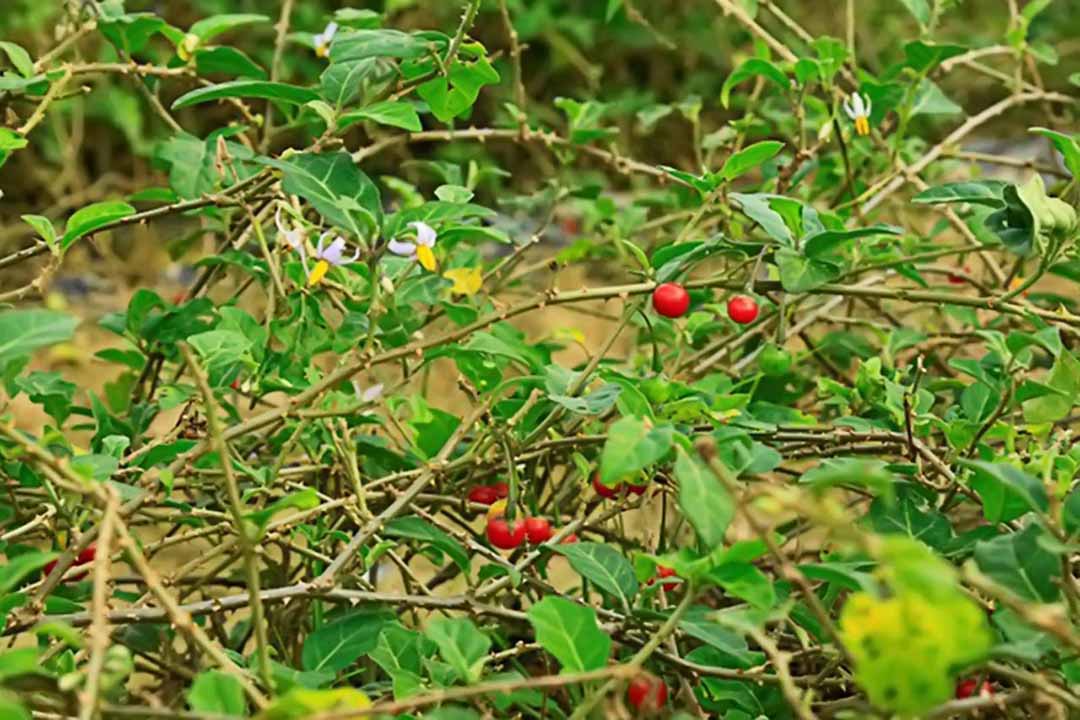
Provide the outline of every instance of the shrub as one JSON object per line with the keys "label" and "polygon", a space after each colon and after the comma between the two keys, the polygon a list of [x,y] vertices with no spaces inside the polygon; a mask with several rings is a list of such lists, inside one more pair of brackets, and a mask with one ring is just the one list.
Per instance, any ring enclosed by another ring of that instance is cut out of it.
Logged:
{"label": "shrub", "polygon": [[[786,14],[776,2],[387,2],[383,12],[294,1],[227,3],[83,0],[60,11],[16,4],[4,24],[0,161],[8,211],[0,333],[0,371],[9,400],[0,412],[0,597],[8,646],[0,655],[0,716],[341,718],[628,717],[1071,717],[1079,706],[1080,597],[1074,575],[1080,509],[1073,427],[1080,388],[1076,179],[1080,166],[1072,58],[1077,23],[1063,3],[842,2]],[[1012,153],[1022,143],[1042,152],[1035,160]]]}

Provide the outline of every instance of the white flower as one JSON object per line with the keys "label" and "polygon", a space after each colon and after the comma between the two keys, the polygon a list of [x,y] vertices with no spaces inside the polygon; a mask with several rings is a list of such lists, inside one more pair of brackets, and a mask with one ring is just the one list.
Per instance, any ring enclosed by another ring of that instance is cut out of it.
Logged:
{"label": "white flower", "polygon": [[332,21],[327,24],[322,33],[316,34],[313,38],[315,53],[317,57],[324,58],[328,57],[331,43],[338,30],[338,24]]}
{"label": "white flower", "polygon": [[381,398],[384,388],[383,384],[376,384],[364,390],[357,381],[353,380],[354,391],[358,400],[365,403],[371,403]]}
{"label": "white flower", "polygon": [[432,227],[421,221],[409,222],[409,226],[416,231],[416,242],[400,241],[393,239],[388,243],[388,249],[394,254],[399,256],[417,259],[424,268],[430,272],[434,272],[437,266],[433,250],[437,239],[437,233]]}
{"label": "white flower", "polygon": [[318,261],[310,273],[308,280],[309,286],[313,286],[322,280],[331,266],[343,266],[356,262],[360,255],[358,248],[351,258],[344,258],[344,252],[346,248],[346,240],[338,235],[329,245],[324,248],[326,239],[333,233],[325,232],[320,237],[315,255]]}
{"label": "white flower", "polygon": [[872,104],[869,96],[864,96],[856,92],[844,100],[843,107],[848,117],[854,121],[857,134],[864,136],[868,135],[870,131],[869,121],[869,117],[872,111]]}
{"label": "white flower", "polygon": [[300,254],[301,260],[306,269],[306,252],[305,248],[306,240],[306,233],[300,228],[294,228],[290,230],[282,220],[281,209],[279,208],[275,215],[275,221],[279,234],[279,238],[285,242]]}

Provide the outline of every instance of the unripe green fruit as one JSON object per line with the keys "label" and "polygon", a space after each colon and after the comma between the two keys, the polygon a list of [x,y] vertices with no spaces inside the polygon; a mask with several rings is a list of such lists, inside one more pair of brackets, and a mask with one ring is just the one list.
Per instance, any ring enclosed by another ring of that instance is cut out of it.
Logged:
{"label": "unripe green fruit", "polygon": [[789,352],[773,344],[768,344],[760,353],[758,359],[758,365],[760,369],[765,375],[772,376],[781,376],[788,373],[792,365],[792,357]]}

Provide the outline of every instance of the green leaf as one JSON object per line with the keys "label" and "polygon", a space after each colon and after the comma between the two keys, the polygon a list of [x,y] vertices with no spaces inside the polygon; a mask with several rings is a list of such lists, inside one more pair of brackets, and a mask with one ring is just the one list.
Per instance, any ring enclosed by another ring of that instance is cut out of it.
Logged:
{"label": "green leaf", "polygon": [[775,253],[776,261],[780,271],[781,283],[786,291],[796,293],[809,291],[831,282],[840,277],[841,267],[835,263],[820,259],[808,258],[789,248],[781,248]]}
{"label": "green leaf", "polygon": [[1080,178],[1080,142],[1076,136],[1069,136],[1050,129],[1039,127],[1033,127],[1028,130],[1041,135],[1050,139],[1055,148],[1062,154],[1066,168],[1074,178]]}
{"label": "green leaf", "polygon": [[422,131],[422,126],[419,116],[411,104],[401,101],[383,101],[349,113],[342,115],[338,122],[338,129],[342,130],[364,120],[370,120],[381,124],[400,128],[414,132]]}
{"label": "green leaf", "polygon": [[608,436],[602,451],[599,475],[601,483],[611,487],[663,458],[670,450],[673,438],[673,429],[669,426],[653,427],[651,422],[635,417],[624,417],[613,424],[608,430]]}
{"label": "green leaf", "polygon": [[783,147],[784,143],[777,141],[761,141],[745,148],[727,158],[720,173],[725,180],[730,181],[763,164],[777,154]]}
{"label": "green leaf", "polygon": [[113,201],[106,201],[87,206],[74,213],[68,221],[66,226],[65,233],[61,241],[61,249],[66,250],[77,240],[93,233],[103,227],[123,218],[135,214],[135,208],[125,202]]}
{"label": "green leaf", "polygon": [[604,667],[607,663],[611,646],[611,638],[598,627],[595,611],[589,607],[578,604],[559,596],[549,595],[530,608],[527,613],[538,643],[559,661],[563,673],[586,672]]}
{"label": "green leaf", "polygon": [[784,245],[791,245],[793,241],[793,236],[782,216],[771,207],[770,202],[771,196],[764,194],[751,194],[731,193],[730,197],[735,200],[743,213],[759,224],[771,238]]}
{"label": "green leaf", "polygon": [[0,126],[0,166],[2,166],[13,151],[27,147],[28,141],[24,137],[14,131]]}
{"label": "green leaf", "polygon": [[240,682],[235,676],[225,672],[214,670],[209,670],[197,674],[187,694],[188,704],[193,711],[198,712],[242,717],[246,715],[246,704],[243,688]]}
{"label": "green leaf", "polygon": [[919,193],[911,200],[916,204],[964,203],[977,204],[995,208],[1000,208],[1004,206],[1003,192],[1008,183],[998,180],[985,180],[981,181],[969,181],[945,184],[929,188]]}
{"label": "green leaf", "polygon": [[1080,396],[1080,363],[1072,353],[1063,350],[1056,358],[1049,374],[1045,380],[1045,385],[1055,392],[1023,402],[1023,411],[1025,422],[1036,424],[1055,422],[1068,416]]}
{"label": "green leaf", "polygon": [[385,29],[359,29],[336,37],[331,47],[331,59],[333,64],[364,59],[389,57],[405,59],[423,56],[428,52],[428,42],[421,37],[395,30]]}
{"label": "green leaf", "polygon": [[204,44],[209,40],[228,31],[247,25],[269,23],[271,18],[260,14],[220,14],[197,21],[190,27],[189,32],[199,38],[200,43]]}
{"label": "green leaf", "polygon": [[253,342],[242,333],[234,330],[212,330],[190,336],[187,340],[199,355],[209,373],[212,384],[220,384],[231,371],[235,371],[238,365],[255,366],[252,354]]}
{"label": "green leaf", "polygon": [[65,314],[43,309],[25,309],[0,311],[0,371],[13,359],[26,357],[39,348],[70,340],[79,322],[77,318]]}
{"label": "green leaf", "polygon": [[282,171],[284,175],[283,187],[286,192],[299,195],[309,201],[328,222],[358,238],[370,238],[380,225],[382,214],[380,195],[377,187],[355,164],[347,152],[330,153],[305,153],[292,155],[282,159],[264,159],[265,163]]}
{"label": "green leaf", "polygon": [[931,11],[927,0],[901,0],[901,2],[915,18],[922,27],[926,27],[929,23],[931,18]]}
{"label": "green leaf", "polygon": [[375,648],[380,633],[385,625],[394,619],[392,614],[380,608],[366,608],[355,610],[315,630],[304,640],[301,655],[303,669],[310,671],[338,672],[353,664],[358,658]]}
{"label": "green leaf", "polygon": [[847,230],[825,230],[807,237],[804,241],[803,250],[807,257],[814,258],[832,253],[839,247],[854,239],[879,235],[887,235],[898,236],[903,234],[903,230],[897,227],[882,224],[878,224],[870,227]]}
{"label": "green leaf", "polygon": [[602,543],[581,542],[569,544],[561,544],[551,549],[567,558],[571,566],[577,573],[617,599],[624,607],[628,607],[638,588],[638,584],[632,565],[618,550],[611,546]]}
{"label": "green leaf", "polygon": [[24,78],[31,78],[34,74],[34,64],[28,52],[19,45],[13,42],[7,41],[0,41],[0,50],[3,50],[11,63]]}
{"label": "green leaf", "polygon": [[14,589],[28,575],[42,568],[47,564],[58,557],[58,553],[50,552],[31,551],[13,557],[9,557],[6,563],[0,566],[0,597]]}
{"label": "green leaf", "polygon": [[729,105],[731,90],[737,85],[746,80],[756,77],[762,77],[774,83],[782,90],[788,90],[788,79],[785,73],[771,62],[760,58],[751,58],[742,63],[724,82],[721,92],[721,102],[726,109]]}
{"label": "green leaf", "polygon": [[711,550],[723,545],[726,531],[734,516],[735,506],[726,488],[711,471],[679,446],[675,464],[675,474],[679,484],[679,505],[683,514],[694,528],[702,542]]}
{"label": "green leaf", "polygon": [[986,519],[992,523],[1009,522],[1031,511],[1045,512],[1048,507],[1048,496],[1042,483],[1031,475],[1010,465],[983,461],[961,461],[961,464],[973,470],[974,474],[971,484],[981,499]]}
{"label": "green leaf", "polygon": [[32,715],[19,700],[18,696],[0,689],[0,716],[6,720],[32,720]]}
{"label": "green leaf", "polygon": [[49,219],[40,215],[24,215],[20,218],[33,228],[35,232],[39,235],[49,248],[51,252],[55,254],[59,252],[60,246],[58,242],[58,237],[55,228]]}
{"label": "green leaf", "polygon": [[290,104],[301,105],[320,98],[317,92],[309,89],[283,83],[258,80],[235,80],[194,89],[176,99],[171,106],[173,110],[226,98],[258,98],[274,100]]}
{"label": "green leaf", "polygon": [[320,85],[323,97],[330,103],[339,110],[357,98],[364,89],[364,80],[378,68],[376,60],[368,58],[341,63],[333,63],[320,75]]}
{"label": "green leaf", "polygon": [[411,539],[425,542],[445,553],[465,573],[469,573],[471,568],[469,555],[465,548],[451,536],[420,517],[414,516],[409,516],[394,519],[386,524],[384,534],[389,537]]}
{"label": "green leaf", "polygon": [[910,113],[912,117],[919,115],[954,115],[963,113],[963,109],[945,95],[938,85],[928,79],[923,79],[916,92],[914,102]]}
{"label": "green leaf", "polygon": [[475,103],[483,86],[498,83],[501,78],[486,58],[482,57],[474,62],[455,61],[447,76],[438,76],[420,85],[417,89],[419,96],[428,103],[429,108],[439,121],[447,123],[456,117],[465,114]]}
{"label": "green leaf", "polygon": [[471,684],[479,680],[491,646],[491,639],[485,634],[468,618],[438,618],[428,623],[425,629],[425,635],[438,646],[440,655],[458,674],[466,683]]}
{"label": "green leaf", "polygon": [[1059,598],[1060,590],[1056,579],[1060,577],[1061,566],[1058,556],[1045,549],[1039,541],[1044,532],[1038,525],[1032,524],[1021,531],[1004,534],[988,541],[978,542],[975,547],[974,557],[979,569],[993,580],[1007,588],[1023,599],[1035,602],[1054,602]]}
{"label": "green leaf", "polygon": [[266,80],[267,72],[246,54],[236,48],[225,46],[219,47],[201,48],[195,52],[196,71],[199,75],[218,74],[223,74],[260,80]]}
{"label": "green leaf", "polygon": [[946,60],[964,53],[968,49],[962,45],[940,44],[932,44],[921,41],[913,41],[903,46],[906,58],[906,64],[920,74],[925,74],[931,71]]}
{"label": "green leaf", "polygon": [[274,516],[289,509],[306,510],[317,507],[320,501],[317,491],[313,488],[305,488],[305,489],[288,494],[261,510],[252,512],[247,515],[248,519],[255,524],[260,534],[264,531]]}

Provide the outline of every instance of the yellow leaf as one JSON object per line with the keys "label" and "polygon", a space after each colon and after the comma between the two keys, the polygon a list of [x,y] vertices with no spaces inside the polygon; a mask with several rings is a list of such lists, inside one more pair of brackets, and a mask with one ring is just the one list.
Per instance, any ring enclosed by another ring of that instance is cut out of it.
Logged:
{"label": "yellow leaf", "polygon": [[482,286],[483,279],[479,268],[455,268],[444,273],[442,276],[454,282],[451,293],[471,296],[477,293]]}
{"label": "yellow leaf", "polygon": [[312,271],[309,276],[308,283],[309,287],[315,285],[321,281],[327,273],[330,267],[329,263],[324,260],[319,260]]}
{"label": "yellow leaf", "polygon": [[434,253],[430,247],[423,245],[418,245],[416,249],[417,258],[423,268],[433,273],[436,269],[437,265]]}

